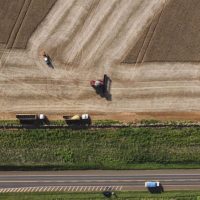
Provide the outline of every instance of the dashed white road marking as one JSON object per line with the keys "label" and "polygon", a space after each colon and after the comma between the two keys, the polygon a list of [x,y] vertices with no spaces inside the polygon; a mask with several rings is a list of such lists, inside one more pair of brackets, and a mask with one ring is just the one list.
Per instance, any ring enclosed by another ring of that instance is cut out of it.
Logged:
{"label": "dashed white road marking", "polygon": [[122,190],[122,186],[41,186],[39,187],[30,187],[12,188],[0,188],[0,193],[4,193],[19,192],[40,192],[59,191],[57,192],[63,191],[72,192],[76,192],[81,191],[79,192],[94,191],[107,191],[105,190],[115,191]]}
{"label": "dashed white road marking", "polygon": [[82,187],[84,188],[83,192],[84,191],[88,188],[86,186]]}
{"label": "dashed white road marking", "polygon": [[60,192],[63,188],[63,187],[62,185],[59,190]]}
{"label": "dashed white road marking", "polygon": [[11,188],[9,192],[14,192],[15,188]]}
{"label": "dashed white road marking", "polygon": [[5,191],[5,189],[1,189],[3,190],[0,192],[4,193]]}

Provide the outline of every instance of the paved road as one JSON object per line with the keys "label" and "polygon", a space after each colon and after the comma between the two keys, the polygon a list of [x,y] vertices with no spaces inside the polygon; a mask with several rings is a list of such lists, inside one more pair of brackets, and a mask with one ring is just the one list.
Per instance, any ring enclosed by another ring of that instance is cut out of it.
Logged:
{"label": "paved road", "polygon": [[74,188],[74,190],[80,191],[81,188],[88,191],[89,187],[94,190],[103,190],[107,188],[112,188],[115,190],[144,190],[144,182],[147,180],[157,180],[161,182],[165,190],[172,189],[200,189],[200,170],[140,170],[132,170],[128,171],[126,170],[124,171],[69,171],[47,172],[0,172],[0,189],[7,188],[11,189],[12,188],[55,188],[60,189],[61,187],[66,188]]}

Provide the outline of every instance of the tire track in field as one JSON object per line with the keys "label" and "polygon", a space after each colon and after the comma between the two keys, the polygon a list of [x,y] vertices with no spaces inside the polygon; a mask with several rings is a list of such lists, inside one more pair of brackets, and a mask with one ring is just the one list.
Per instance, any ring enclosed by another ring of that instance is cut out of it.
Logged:
{"label": "tire track in field", "polygon": [[23,22],[30,7],[32,0],[26,0],[24,3],[24,4],[17,19],[13,29],[10,36],[7,44],[7,48],[12,48],[16,38],[18,34],[20,29],[22,26]]}
{"label": "tire track in field", "polygon": [[[114,100],[117,99],[139,99],[150,98],[154,97],[158,98],[166,96],[167,97],[190,97],[188,96],[199,97],[200,95],[200,87],[199,83],[195,81],[194,83],[181,82],[180,84],[176,85],[166,85],[163,83],[157,83],[157,85],[153,84],[139,83],[140,84],[132,87],[128,86],[126,87],[112,87],[112,95]],[[17,97],[20,92],[20,98],[25,98],[33,96],[37,97],[46,98],[47,92],[49,97],[58,99],[81,99],[81,101],[86,100],[90,97],[89,96],[97,97],[94,90],[88,84],[84,85],[80,84],[81,85],[74,85],[73,83],[69,84],[53,83],[46,84],[44,79],[43,82],[31,84],[34,92],[36,88],[41,92],[37,93],[33,92],[28,88],[26,87],[18,89],[18,85],[15,84],[16,89],[11,93],[7,89],[6,95],[10,97]],[[8,83],[4,83],[0,86],[9,85],[12,87],[13,83],[9,84]],[[83,93],[76,93],[77,90]],[[48,85],[48,93],[46,88]],[[6,87],[1,87],[4,88]]]}
{"label": "tire track in field", "polygon": [[[23,2],[20,10],[16,18],[16,21],[14,23],[10,33],[9,32],[9,36],[7,40],[6,45],[8,44],[14,29],[15,29],[17,22],[19,19],[23,9],[24,9],[25,3],[26,5],[25,0],[23,0]],[[6,46],[5,47],[6,49]]]}
{"label": "tire track in field", "polygon": [[[164,4],[164,0],[144,1],[146,0],[144,0],[141,4],[140,10],[136,10],[132,15],[132,16],[129,21],[125,24],[121,32],[118,37],[114,40],[113,41],[105,53],[104,53],[100,62],[100,65],[105,65],[105,69],[106,71],[110,71],[110,73],[114,73],[115,71],[115,66],[119,64],[116,63],[121,63],[122,59],[126,56],[132,47],[137,41],[137,39],[140,35],[151,19],[155,14],[155,12],[158,12],[163,5]],[[126,68],[125,72],[126,70],[127,72],[127,66]]]}
{"label": "tire track in field", "polygon": [[139,53],[136,59],[136,64],[138,63],[142,63],[146,52],[147,47],[148,47],[151,40],[154,34],[156,27],[158,24],[160,18],[164,9],[165,5],[164,4],[160,11],[157,12],[159,13],[155,13],[151,23],[148,29],[147,33],[145,37],[142,45],[140,51],[139,49]]}
{"label": "tire track in field", "polygon": [[2,72],[9,60],[12,47],[14,43],[18,33],[21,27],[26,14],[28,10],[32,0],[26,0],[23,5],[17,18],[11,33],[9,36],[8,41],[6,45],[5,51],[2,55],[1,58],[0,62],[1,60],[1,65],[0,72]]}
{"label": "tire track in field", "polygon": [[[131,81],[131,80],[136,82],[141,81],[145,82],[149,81],[153,82],[158,81],[180,81],[189,80],[193,81],[194,79],[196,80],[200,80],[200,76],[199,65],[197,64],[189,63],[186,65],[183,63],[173,63],[173,65],[170,63],[162,63],[162,66],[158,63],[148,63],[144,64],[143,64],[136,68],[133,67],[136,65],[122,65],[124,64],[119,65],[115,65],[115,66],[112,71],[112,78],[115,79],[122,81]],[[134,79],[133,77],[134,74]]]}
{"label": "tire track in field", "polygon": [[145,49],[144,50],[143,56],[142,56],[141,61],[143,64],[145,56],[148,49],[151,43],[153,37],[154,37],[156,30],[157,27],[159,23],[162,16],[162,14],[167,4],[168,0],[165,0],[165,2],[161,11],[159,15],[158,16],[158,20],[157,18],[156,23],[152,33]]}
{"label": "tire track in field", "polygon": [[55,100],[38,99],[30,101],[22,101],[25,105],[18,104],[18,101],[14,101],[17,103],[14,103],[12,98],[7,100],[11,107],[4,107],[2,111],[23,112],[36,112],[40,111],[41,112],[53,113],[76,112],[104,112],[108,113],[113,112],[152,112],[158,111],[156,112],[163,111],[185,111],[186,106],[188,111],[199,111],[199,103],[200,99],[199,97],[195,98],[189,97],[185,98],[180,104],[180,98],[172,97],[159,97],[161,98],[147,99],[136,99],[130,100],[116,101],[111,104],[101,101],[101,99],[97,99],[94,101],[90,99],[86,101],[64,100],[63,99]]}

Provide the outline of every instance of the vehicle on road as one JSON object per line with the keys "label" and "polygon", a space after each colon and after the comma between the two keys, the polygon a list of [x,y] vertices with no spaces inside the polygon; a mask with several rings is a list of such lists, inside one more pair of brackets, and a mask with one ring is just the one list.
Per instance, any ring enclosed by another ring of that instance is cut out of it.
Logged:
{"label": "vehicle on road", "polygon": [[146,181],[145,183],[145,187],[150,188],[156,188],[160,186],[160,182],[156,181]]}

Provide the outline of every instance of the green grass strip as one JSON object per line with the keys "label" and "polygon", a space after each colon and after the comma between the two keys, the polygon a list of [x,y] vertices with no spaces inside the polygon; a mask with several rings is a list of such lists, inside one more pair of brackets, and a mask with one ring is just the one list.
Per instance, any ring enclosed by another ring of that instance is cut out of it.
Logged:
{"label": "green grass strip", "polygon": [[200,195],[200,192],[194,191],[181,191],[165,192],[161,194],[151,194],[147,192],[139,192],[127,191],[125,192],[115,192],[115,196],[114,194],[111,198],[105,198],[103,194],[99,192],[89,193],[16,193],[0,194],[0,200],[66,200],[70,199],[83,200],[101,200],[106,199],[127,200],[177,200],[198,200]]}
{"label": "green grass strip", "polygon": [[19,130],[0,130],[0,169],[57,169],[147,169],[170,168],[200,168],[200,128],[184,128],[180,129],[170,128],[121,128],[122,129],[80,130],[69,130],[59,129],[45,130],[41,129],[27,130],[23,129]]}

